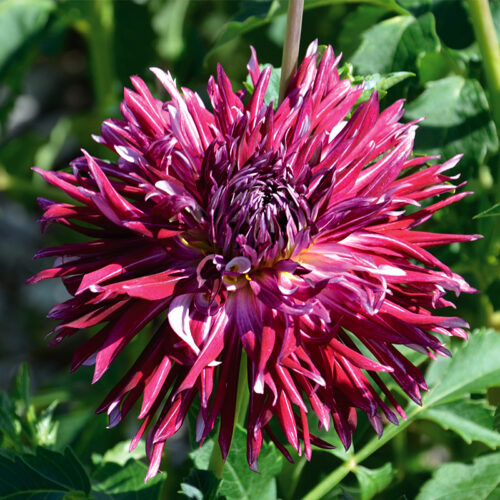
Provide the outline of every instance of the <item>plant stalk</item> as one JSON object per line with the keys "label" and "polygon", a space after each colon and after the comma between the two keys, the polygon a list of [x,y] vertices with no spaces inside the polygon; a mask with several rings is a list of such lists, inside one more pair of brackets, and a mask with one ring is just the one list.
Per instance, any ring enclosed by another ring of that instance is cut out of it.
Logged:
{"label": "plant stalk", "polygon": [[289,0],[287,19],[286,32],[283,51],[281,73],[279,97],[279,105],[283,100],[292,77],[297,68],[299,51],[303,12],[304,8],[304,0]]}
{"label": "plant stalk", "polygon": [[482,57],[488,90],[490,95],[490,105],[492,114],[496,127],[498,136],[500,137],[500,50],[490,9],[488,0],[468,0],[468,4],[470,17]]}
{"label": "plant stalk", "polygon": [[[241,356],[238,378],[238,385],[235,406],[235,414],[234,418],[235,426],[238,424],[244,426],[249,399],[249,393],[247,369],[247,357],[245,351],[242,349],[242,358]],[[221,479],[224,471],[224,463],[218,442],[214,442],[214,446],[210,457],[209,468],[219,480]]]}
{"label": "plant stalk", "polygon": [[95,98],[98,111],[101,116],[107,116],[110,112],[110,108],[117,103],[115,66],[113,45],[114,27],[114,8],[112,0],[93,0],[88,6],[88,17],[87,24],[84,31],[88,43]]}
{"label": "plant stalk", "polygon": [[304,500],[319,500],[329,492],[347,476],[349,472],[354,471],[359,464],[397,435],[405,429],[409,424],[413,422],[416,415],[424,409],[421,407],[415,406],[407,415],[407,419],[403,421],[397,426],[393,425],[385,429],[383,434],[380,439],[377,436],[370,441],[348,461],[345,462],[327,476],[302,499]]}

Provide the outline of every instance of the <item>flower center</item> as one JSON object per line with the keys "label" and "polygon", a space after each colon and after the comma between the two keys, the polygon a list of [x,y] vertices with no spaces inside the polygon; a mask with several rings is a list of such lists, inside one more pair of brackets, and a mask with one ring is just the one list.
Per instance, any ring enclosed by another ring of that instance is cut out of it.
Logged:
{"label": "flower center", "polygon": [[295,247],[297,234],[307,230],[310,225],[310,211],[307,199],[296,189],[292,173],[283,163],[281,159],[270,158],[270,153],[254,160],[250,159],[245,166],[231,175],[230,170],[224,182],[220,183],[211,198],[208,213],[210,221],[212,244],[221,250],[222,255],[229,260],[242,255],[251,262],[252,267],[266,265],[270,265],[275,261],[290,257]]}

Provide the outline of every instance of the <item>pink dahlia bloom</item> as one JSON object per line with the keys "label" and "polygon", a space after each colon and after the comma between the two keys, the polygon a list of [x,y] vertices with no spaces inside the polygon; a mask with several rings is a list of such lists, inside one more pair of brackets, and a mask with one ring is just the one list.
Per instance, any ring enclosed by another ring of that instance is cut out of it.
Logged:
{"label": "pink dahlia bloom", "polygon": [[475,291],[426,249],[431,246],[473,240],[478,236],[438,234],[414,230],[440,209],[463,198],[467,193],[454,194],[429,204],[428,199],[457,189],[445,173],[457,164],[458,156],[440,165],[428,166],[429,157],[411,158],[416,123],[399,123],[404,111],[401,100],[380,113],[377,93],[348,117],[363,89],[339,78],[331,46],[321,58],[313,42],[293,79],[285,98],[276,111],[263,101],[272,68],[260,70],[254,50],[247,68],[255,89],[251,96],[234,91],[221,66],[207,86],[213,112],[188,88],[180,93],[170,75],[157,68],[152,69],[171,97],[165,103],[153,97],[141,78],[131,77],[135,91],[126,89],[121,109],[123,120],[105,120],[97,141],[119,154],[115,164],[87,155],[73,160],[71,172],[51,172],[35,169],[45,180],[67,193],[76,204],[41,199],[43,226],[55,221],[84,235],[88,241],[44,249],[36,257],[56,257],[55,266],[37,274],[29,282],[60,276],[72,298],[52,308],[49,317],[59,320],[51,344],[55,344],[82,329],[102,324],[102,329],[75,351],[72,369],[94,364],[93,383],[100,379],[127,344],[149,324],[156,328],[138,359],[97,410],[107,412],[114,427],[142,397],[139,418],[143,421],[131,445],[132,449],[147,431],[148,478],[157,473],[166,440],[179,430],[194,399],[200,399],[196,438],[203,441],[220,419],[219,443],[224,457],[228,454],[233,432],[239,368],[244,350],[247,356],[249,397],[247,458],[254,470],[265,433],[290,458],[269,427],[275,418],[292,448],[310,458],[312,445],[329,446],[311,433],[309,415],[315,414],[322,429],[333,425],[345,447],[349,446],[359,410],[365,412],[377,434],[382,432],[382,415],[395,424],[405,414],[378,374],[386,371],[417,404],[426,385],[421,373],[396,349],[399,344],[429,355],[450,355],[437,334],[466,338],[467,323],[460,318],[433,314],[436,309],[454,305],[444,298],[446,291],[469,292]]}

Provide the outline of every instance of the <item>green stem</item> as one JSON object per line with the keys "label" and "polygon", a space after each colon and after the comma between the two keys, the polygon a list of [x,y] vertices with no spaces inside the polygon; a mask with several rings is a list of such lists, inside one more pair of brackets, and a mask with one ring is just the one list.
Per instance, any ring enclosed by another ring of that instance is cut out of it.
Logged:
{"label": "green stem", "polygon": [[235,409],[235,423],[244,426],[246,417],[249,400],[249,392],[248,379],[247,366],[248,364],[246,352],[242,349],[242,353],[239,370],[237,395]]}
{"label": "green stem", "polygon": [[500,50],[490,9],[488,0],[468,0],[468,4],[470,17],[482,57],[486,80],[490,96],[490,104],[493,117],[497,130],[497,134],[500,136]]}
{"label": "green stem", "polygon": [[94,0],[88,4],[87,18],[87,22],[82,28],[88,42],[90,60],[95,98],[100,115],[105,116],[109,115],[109,109],[117,102],[115,82],[116,83],[113,45],[114,23],[114,9],[112,0]]}
{"label": "green stem", "polygon": [[214,442],[214,444],[210,458],[209,465],[208,469],[213,472],[215,476],[219,479],[221,479],[223,474],[224,468],[224,463],[221,452],[218,442]]}
{"label": "green stem", "polygon": [[279,99],[280,104],[283,100],[291,79],[297,67],[300,44],[300,40],[302,21],[304,6],[304,0],[289,0],[286,31],[283,51],[281,73]]}
{"label": "green stem", "polygon": [[293,471],[290,480],[286,496],[284,497],[291,500],[293,497],[299,483],[302,472],[307,462],[306,458],[303,455],[299,460],[293,467]]}
{"label": "green stem", "polygon": [[350,472],[354,471],[358,464],[359,464],[401,432],[413,421],[415,416],[424,409],[416,406],[407,414],[407,420],[400,422],[399,426],[391,426],[386,428],[380,440],[376,437],[369,442],[348,461],[344,463],[327,476],[302,499],[305,500],[319,500],[336,486]]}
{"label": "green stem", "polygon": [[[249,393],[247,369],[247,357],[245,351],[243,350],[239,368],[237,393],[235,405],[235,418],[234,416],[235,425],[244,425],[249,399]],[[215,442],[211,455],[209,465],[209,470],[211,470],[217,478],[221,479],[224,471],[224,463],[218,442]]]}

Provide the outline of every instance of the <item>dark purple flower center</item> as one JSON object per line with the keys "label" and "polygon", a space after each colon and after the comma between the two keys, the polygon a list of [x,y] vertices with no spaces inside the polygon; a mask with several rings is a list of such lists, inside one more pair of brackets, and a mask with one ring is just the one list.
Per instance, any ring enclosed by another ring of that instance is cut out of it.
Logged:
{"label": "dark purple flower center", "polygon": [[280,157],[266,153],[256,158],[251,158],[241,169],[227,169],[227,178],[220,182],[210,198],[208,209],[211,243],[228,260],[241,256],[248,258],[253,266],[271,265],[275,261],[290,257],[294,250],[297,235],[310,227],[310,205],[301,190],[297,188],[291,171]]}

